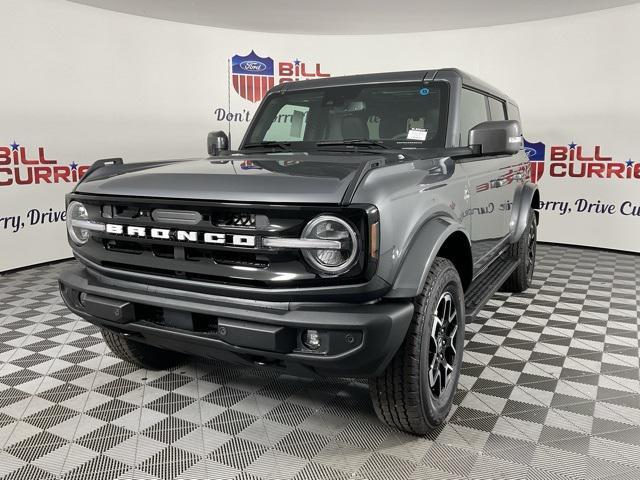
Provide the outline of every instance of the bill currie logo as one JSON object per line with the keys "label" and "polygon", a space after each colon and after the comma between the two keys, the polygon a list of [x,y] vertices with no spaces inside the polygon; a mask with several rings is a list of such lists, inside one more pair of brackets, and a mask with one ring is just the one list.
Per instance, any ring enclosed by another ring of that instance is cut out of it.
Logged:
{"label": "bill currie logo", "polygon": [[297,58],[292,61],[284,61],[276,62],[270,57],[260,57],[253,50],[247,55],[234,55],[231,59],[231,74],[233,87],[237,94],[248,101],[256,103],[262,100],[269,89],[276,84],[307,79],[328,77],[331,75],[323,72],[320,63],[313,63],[303,62]]}
{"label": "bill currie logo", "polygon": [[552,145],[548,149],[543,142],[533,143],[525,141],[525,152],[529,158],[530,162],[533,182],[537,182],[547,170],[549,177],[593,178],[608,179],[621,179],[636,180],[640,179],[640,162],[635,161],[630,158],[622,161],[616,160],[611,156],[605,154],[602,145],[586,146],[574,142],[564,145]]}

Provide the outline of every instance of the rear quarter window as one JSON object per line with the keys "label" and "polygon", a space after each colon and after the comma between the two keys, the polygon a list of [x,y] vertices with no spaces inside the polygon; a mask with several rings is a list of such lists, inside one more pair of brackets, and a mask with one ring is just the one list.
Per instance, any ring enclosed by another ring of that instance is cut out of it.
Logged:
{"label": "rear quarter window", "polygon": [[516,120],[520,122],[521,122],[519,110],[517,106],[511,103],[507,103],[507,111],[508,119],[511,120]]}

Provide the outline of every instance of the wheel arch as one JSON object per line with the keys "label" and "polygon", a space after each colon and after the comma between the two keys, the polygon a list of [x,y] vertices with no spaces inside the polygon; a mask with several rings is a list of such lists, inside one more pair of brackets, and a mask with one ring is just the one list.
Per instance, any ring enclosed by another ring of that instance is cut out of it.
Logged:
{"label": "wheel arch", "polygon": [[533,209],[535,213],[537,223],[539,223],[540,193],[536,184],[528,182],[517,188],[513,203],[511,219],[511,234],[509,239],[510,243],[516,243],[520,238],[527,227],[529,212]]}
{"label": "wheel arch", "polygon": [[438,217],[427,221],[415,235],[399,269],[392,287],[385,297],[392,298],[407,298],[414,297],[419,294],[436,257],[441,256],[451,261],[458,271],[464,290],[470,285],[473,274],[473,265],[470,240],[467,233],[462,226],[452,219],[445,217]]}

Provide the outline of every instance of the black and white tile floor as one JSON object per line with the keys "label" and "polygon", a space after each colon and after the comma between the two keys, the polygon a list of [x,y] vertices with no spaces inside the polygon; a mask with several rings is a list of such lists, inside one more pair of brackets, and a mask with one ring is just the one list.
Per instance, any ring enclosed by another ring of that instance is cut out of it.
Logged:
{"label": "black and white tile floor", "polygon": [[42,267],[0,276],[0,478],[25,480],[70,479],[462,479],[640,479],[640,411],[639,328],[640,256],[540,245],[534,288],[521,295],[496,294],[476,322],[467,327],[467,344],[459,391],[448,423],[424,438],[411,437],[380,424],[373,413],[365,383],[351,380],[309,380],[280,375],[265,370],[243,369],[196,359],[172,371],[153,372],[137,369],[112,355],[95,327],[68,312],[59,297],[56,276],[68,263]]}

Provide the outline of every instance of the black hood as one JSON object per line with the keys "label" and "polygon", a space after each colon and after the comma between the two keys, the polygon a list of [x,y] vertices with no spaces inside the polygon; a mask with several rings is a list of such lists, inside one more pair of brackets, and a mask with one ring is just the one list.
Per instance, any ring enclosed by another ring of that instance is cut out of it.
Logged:
{"label": "black hood", "polygon": [[376,153],[328,153],[311,154],[305,153],[277,153],[233,154],[228,156],[146,163],[137,163],[103,167],[89,174],[76,188],[76,192],[88,194],[209,200],[235,202],[286,203],[318,203],[333,204],[340,203],[351,185],[355,186],[363,174],[373,165],[381,166],[390,163],[397,163],[402,156],[386,152]]}

